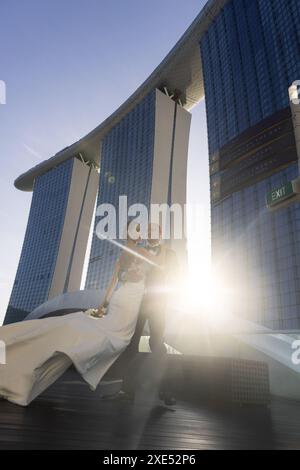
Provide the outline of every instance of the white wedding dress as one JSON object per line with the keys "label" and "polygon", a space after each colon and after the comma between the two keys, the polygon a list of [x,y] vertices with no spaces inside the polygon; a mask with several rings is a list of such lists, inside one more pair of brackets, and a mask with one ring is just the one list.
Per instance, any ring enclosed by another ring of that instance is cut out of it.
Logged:
{"label": "white wedding dress", "polygon": [[21,322],[1,327],[0,332],[0,339],[6,344],[6,365],[0,365],[0,397],[19,405],[26,406],[61,376],[72,363],[86,382],[94,391],[105,373],[130,342],[134,332],[141,302],[144,292],[144,281],[138,282],[126,282],[116,289],[111,299],[108,314],[104,318],[95,319],[82,312],[56,317]]}

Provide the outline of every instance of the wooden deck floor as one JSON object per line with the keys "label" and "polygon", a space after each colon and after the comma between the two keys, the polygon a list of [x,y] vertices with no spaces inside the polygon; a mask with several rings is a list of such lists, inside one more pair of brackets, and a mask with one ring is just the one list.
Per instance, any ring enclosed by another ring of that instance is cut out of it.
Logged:
{"label": "wooden deck floor", "polygon": [[103,400],[98,391],[94,393],[81,381],[75,372],[69,371],[66,375],[27,408],[19,407],[0,400],[0,449],[103,449],[107,450],[122,449],[239,449],[300,449],[300,404],[274,401],[269,409],[248,407],[220,407],[188,403],[180,401],[175,408],[167,408],[158,401],[152,402],[140,400],[134,404]]}

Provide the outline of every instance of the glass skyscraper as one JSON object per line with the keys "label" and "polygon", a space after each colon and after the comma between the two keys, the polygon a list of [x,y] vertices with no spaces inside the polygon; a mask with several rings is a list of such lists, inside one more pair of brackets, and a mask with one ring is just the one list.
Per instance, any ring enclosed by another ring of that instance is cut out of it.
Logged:
{"label": "glass skyscraper", "polygon": [[[186,195],[186,174],[187,150],[191,115],[172,99],[157,89],[153,89],[127,114],[104,137],[101,147],[101,156],[100,177],[97,207],[101,204],[112,204],[116,211],[117,221],[122,210],[119,206],[119,196],[126,196],[128,209],[133,204],[142,204],[147,207],[150,216],[150,204],[178,203],[184,206]],[[106,288],[121,248],[108,241],[98,238],[96,228],[100,218],[96,215],[90,256],[86,281],[86,289]],[[121,230],[121,239],[126,230],[127,212],[121,215],[126,224],[121,228],[117,222],[117,238]],[[185,252],[181,248],[178,243],[178,251]]]}
{"label": "glass skyscraper", "polygon": [[[150,94],[116,125],[103,139],[101,153],[101,164],[99,188],[97,206],[103,203],[113,204],[118,215],[119,207],[119,195],[126,195],[128,199],[128,206],[132,204],[141,203],[149,207],[151,192],[152,171],[155,127],[155,101],[156,93],[154,89]],[[86,280],[86,288],[105,288],[111,276],[113,268],[119,253],[119,248],[105,240],[99,239],[94,229],[89,265]],[[96,216],[95,223],[95,229],[99,220]],[[120,229],[125,230],[126,226]]]}
{"label": "glass skyscraper", "polygon": [[22,320],[37,307],[49,299],[62,293],[80,289],[82,269],[98,184],[98,173],[90,166],[76,158],[71,158],[37,177],[34,183],[32,200],[28,222],[18,267],[4,323],[11,323]]}
{"label": "glass skyscraper", "polygon": [[21,320],[37,306],[44,302],[48,297],[48,293],[52,282],[66,210],[73,165],[73,160],[69,160],[52,170],[38,177],[35,182],[30,212],[21,255],[7,312],[5,322],[10,323]]}
{"label": "glass skyscraper", "polygon": [[298,202],[272,213],[266,207],[266,193],[298,176],[298,163],[289,102],[288,87],[300,77],[300,2],[296,0],[232,0],[227,3],[208,28],[200,42],[205,88],[210,156],[212,239],[213,262],[223,276],[230,279],[232,286],[238,292],[233,309],[237,315],[275,329],[300,328],[300,206]]}
{"label": "glass skyscraper", "polygon": [[[81,139],[17,178],[15,185],[22,190],[34,190],[31,212],[19,266],[6,320],[22,319],[28,312],[47,299],[78,288],[86,243],[84,228],[88,229],[91,221],[90,213],[99,187],[97,205],[110,202],[119,213],[119,196],[126,196],[128,205],[141,203],[149,208],[150,204],[176,203],[184,206],[186,199],[186,170],[191,108],[205,96],[207,113],[211,194],[212,247],[214,265],[234,293],[232,313],[275,329],[300,329],[300,204],[292,201],[285,207],[272,211],[267,207],[266,197],[269,192],[298,177],[298,158],[288,89],[293,82],[300,79],[300,0],[209,0],[194,22],[166,57],[148,78],[111,116]],[[105,288],[120,250],[112,243],[99,239],[95,232],[100,218],[96,215],[86,282],[87,289]],[[100,185],[95,175],[90,186],[88,166],[100,163]],[[185,240],[171,240],[172,247],[185,258]],[[83,210],[87,199],[88,209]]]}

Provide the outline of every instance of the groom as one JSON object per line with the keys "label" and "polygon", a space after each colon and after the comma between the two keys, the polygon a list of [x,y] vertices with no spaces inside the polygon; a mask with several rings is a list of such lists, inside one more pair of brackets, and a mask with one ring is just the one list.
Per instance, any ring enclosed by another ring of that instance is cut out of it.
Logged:
{"label": "groom", "polygon": [[[170,274],[175,272],[177,262],[175,252],[166,247],[166,269],[162,270],[154,266],[149,267],[146,277],[146,290],[141,305],[135,332],[129,345],[122,356],[123,370],[123,387],[120,395],[126,399],[133,399],[139,376],[139,368],[137,362],[139,348],[139,344],[147,319],[149,324],[150,334],[149,344],[155,364],[156,369],[167,367],[167,349],[164,343],[165,318],[168,295],[166,284]],[[156,256],[160,254],[162,239],[161,227],[151,224],[148,229],[148,235],[147,248],[152,255]],[[162,379],[159,396],[168,406],[175,405],[176,401],[169,390],[168,384],[166,379]],[[156,229],[157,233],[153,239],[153,233]]]}

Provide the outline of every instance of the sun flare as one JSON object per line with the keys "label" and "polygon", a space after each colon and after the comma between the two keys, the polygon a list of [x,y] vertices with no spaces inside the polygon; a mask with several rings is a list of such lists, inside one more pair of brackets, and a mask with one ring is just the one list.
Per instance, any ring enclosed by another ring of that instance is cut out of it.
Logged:
{"label": "sun flare", "polygon": [[185,283],[183,298],[183,303],[188,310],[193,312],[203,318],[204,322],[211,326],[219,326],[228,320],[232,313],[234,302],[234,289],[230,281],[230,276],[226,273],[211,266],[210,243],[206,240],[202,240],[203,243],[189,243],[189,267],[188,276]]}

